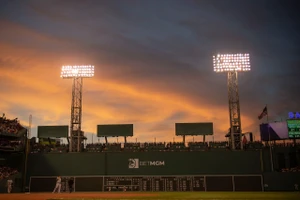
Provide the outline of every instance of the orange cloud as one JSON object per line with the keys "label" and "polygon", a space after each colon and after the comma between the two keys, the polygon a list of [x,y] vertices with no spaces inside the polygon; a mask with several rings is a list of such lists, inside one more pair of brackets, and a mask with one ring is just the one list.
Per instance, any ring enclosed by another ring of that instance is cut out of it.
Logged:
{"label": "orange cloud", "polygon": [[[224,135],[228,128],[228,109],[226,97],[224,97],[224,105],[213,105],[201,100],[195,100],[189,96],[183,96],[173,89],[138,85],[133,81],[125,81],[121,76],[114,79],[110,79],[103,77],[84,80],[83,95],[83,121],[82,127],[85,132],[96,133],[96,124],[129,123],[134,123],[135,136],[129,140],[151,141],[155,138],[159,141],[172,141],[174,137],[180,142],[181,137],[175,137],[175,122],[213,122],[215,129],[215,140],[224,140]],[[37,43],[41,43],[45,46],[52,44],[56,44],[58,48],[65,44],[69,46],[69,42],[50,37],[19,25],[4,21],[0,21],[0,26],[5,25],[6,30],[0,30],[0,36],[4,36],[10,40],[0,40],[0,52],[2,56],[0,68],[0,77],[1,81],[0,96],[1,100],[0,109],[9,116],[14,115],[20,119],[23,124],[28,124],[28,117],[31,113],[33,117],[33,127],[41,125],[70,124],[70,112],[72,80],[64,80],[59,77],[61,65],[71,62],[74,56],[69,53],[62,55],[53,51],[40,49],[35,43],[31,49],[29,44],[13,42],[13,38],[21,34]],[[243,126],[248,128],[254,122],[243,114]],[[111,63],[99,63],[102,70]],[[83,54],[74,54],[83,56],[76,59],[88,60]],[[172,117],[179,113],[183,113],[178,117]],[[202,137],[195,137],[199,141]],[[97,75],[97,62],[95,71]],[[192,141],[192,136],[187,139]]]}

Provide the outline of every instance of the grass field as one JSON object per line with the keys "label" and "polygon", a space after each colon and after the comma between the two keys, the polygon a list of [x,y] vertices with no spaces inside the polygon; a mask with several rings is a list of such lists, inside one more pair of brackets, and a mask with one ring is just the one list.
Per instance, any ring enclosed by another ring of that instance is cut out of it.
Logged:
{"label": "grass field", "polygon": [[128,197],[125,194],[123,198],[121,195],[125,193],[119,193],[120,196],[105,197],[107,196],[100,197],[94,196],[96,197],[78,198],[58,198],[56,199],[54,198],[50,200],[60,200],[64,199],[73,200],[102,200],[115,199],[132,200],[136,199],[139,200],[143,199],[162,200],[170,200],[168,199],[177,200],[193,199],[202,200],[231,200],[229,199],[236,200],[275,200],[300,200],[300,192],[173,192],[171,193],[165,192],[163,193],[152,193],[152,195],[143,196],[143,193],[139,193],[135,196],[132,192],[133,195]]}
{"label": "grass field", "polygon": [[[233,199],[237,200],[240,199],[247,200],[245,199],[254,200],[252,199],[259,200],[270,199],[275,199],[279,200],[280,199],[284,200],[295,199],[300,200],[300,193],[278,193],[256,192],[205,192],[201,193],[197,192],[198,193],[192,192],[194,193],[161,193],[160,192],[159,197],[154,197],[154,199],[183,199],[181,200],[187,199],[210,200],[208,199],[215,200],[220,200]],[[150,199],[152,198],[151,196]]]}
{"label": "grass field", "polygon": [[145,193],[143,192],[100,192],[92,193],[94,192],[79,193],[75,193],[61,193],[57,194],[47,193],[24,193],[4,194],[0,194],[0,200],[107,200],[111,199],[118,200],[116,199],[125,200],[139,200],[143,199],[148,200],[213,200],[300,200],[300,192],[162,192],[164,193],[150,192]]}
{"label": "grass field", "polygon": [[259,200],[270,199],[275,199],[279,200],[280,199],[284,200],[295,199],[300,200],[300,193],[294,193],[296,192],[290,193],[270,193],[264,192],[266,193],[260,192],[199,192],[194,192],[186,193],[183,192],[179,193],[161,193],[157,194],[160,196],[152,197],[148,197],[144,199],[162,199],[160,200],[169,199],[183,199],[181,200],[188,199],[208,200],[210,199],[217,200],[236,199],[236,200],[240,199],[247,200],[245,199],[253,200],[251,199]]}

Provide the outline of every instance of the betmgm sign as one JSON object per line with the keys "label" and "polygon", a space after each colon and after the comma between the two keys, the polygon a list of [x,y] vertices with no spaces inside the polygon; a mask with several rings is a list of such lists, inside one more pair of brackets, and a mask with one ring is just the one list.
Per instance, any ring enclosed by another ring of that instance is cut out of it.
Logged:
{"label": "betmgm sign", "polygon": [[137,169],[141,167],[150,167],[161,166],[165,166],[165,161],[160,161],[156,160],[152,161],[140,161],[139,158],[129,158],[128,161],[128,168],[133,169]]}

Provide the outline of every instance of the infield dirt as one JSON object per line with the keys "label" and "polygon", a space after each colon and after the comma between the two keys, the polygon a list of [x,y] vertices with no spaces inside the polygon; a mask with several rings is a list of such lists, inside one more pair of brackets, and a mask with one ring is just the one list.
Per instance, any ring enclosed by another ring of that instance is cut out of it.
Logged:
{"label": "infield dirt", "polygon": [[59,194],[55,193],[19,193],[17,194],[0,194],[0,200],[39,200],[60,199],[64,199],[83,198],[87,199],[106,198],[113,198],[117,199],[122,198],[146,197],[148,197],[153,196],[151,197],[157,196],[156,194],[146,193],[70,193],[63,193]]}

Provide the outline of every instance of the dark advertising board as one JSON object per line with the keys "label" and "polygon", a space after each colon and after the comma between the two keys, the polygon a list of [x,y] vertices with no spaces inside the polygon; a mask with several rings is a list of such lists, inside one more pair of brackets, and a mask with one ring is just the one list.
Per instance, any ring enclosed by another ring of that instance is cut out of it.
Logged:
{"label": "dark advertising board", "polygon": [[207,123],[175,123],[175,131],[176,135],[213,135],[213,123],[209,122]]}
{"label": "dark advertising board", "polygon": [[62,125],[60,126],[38,126],[37,134],[38,138],[64,138],[68,137],[68,131],[69,129],[67,125]]}
{"label": "dark advertising board", "polygon": [[133,136],[133,124],[104,124],[102,125],[97,125],[97,136],[100,137],[109,136],[107,137],[125,136]]}

